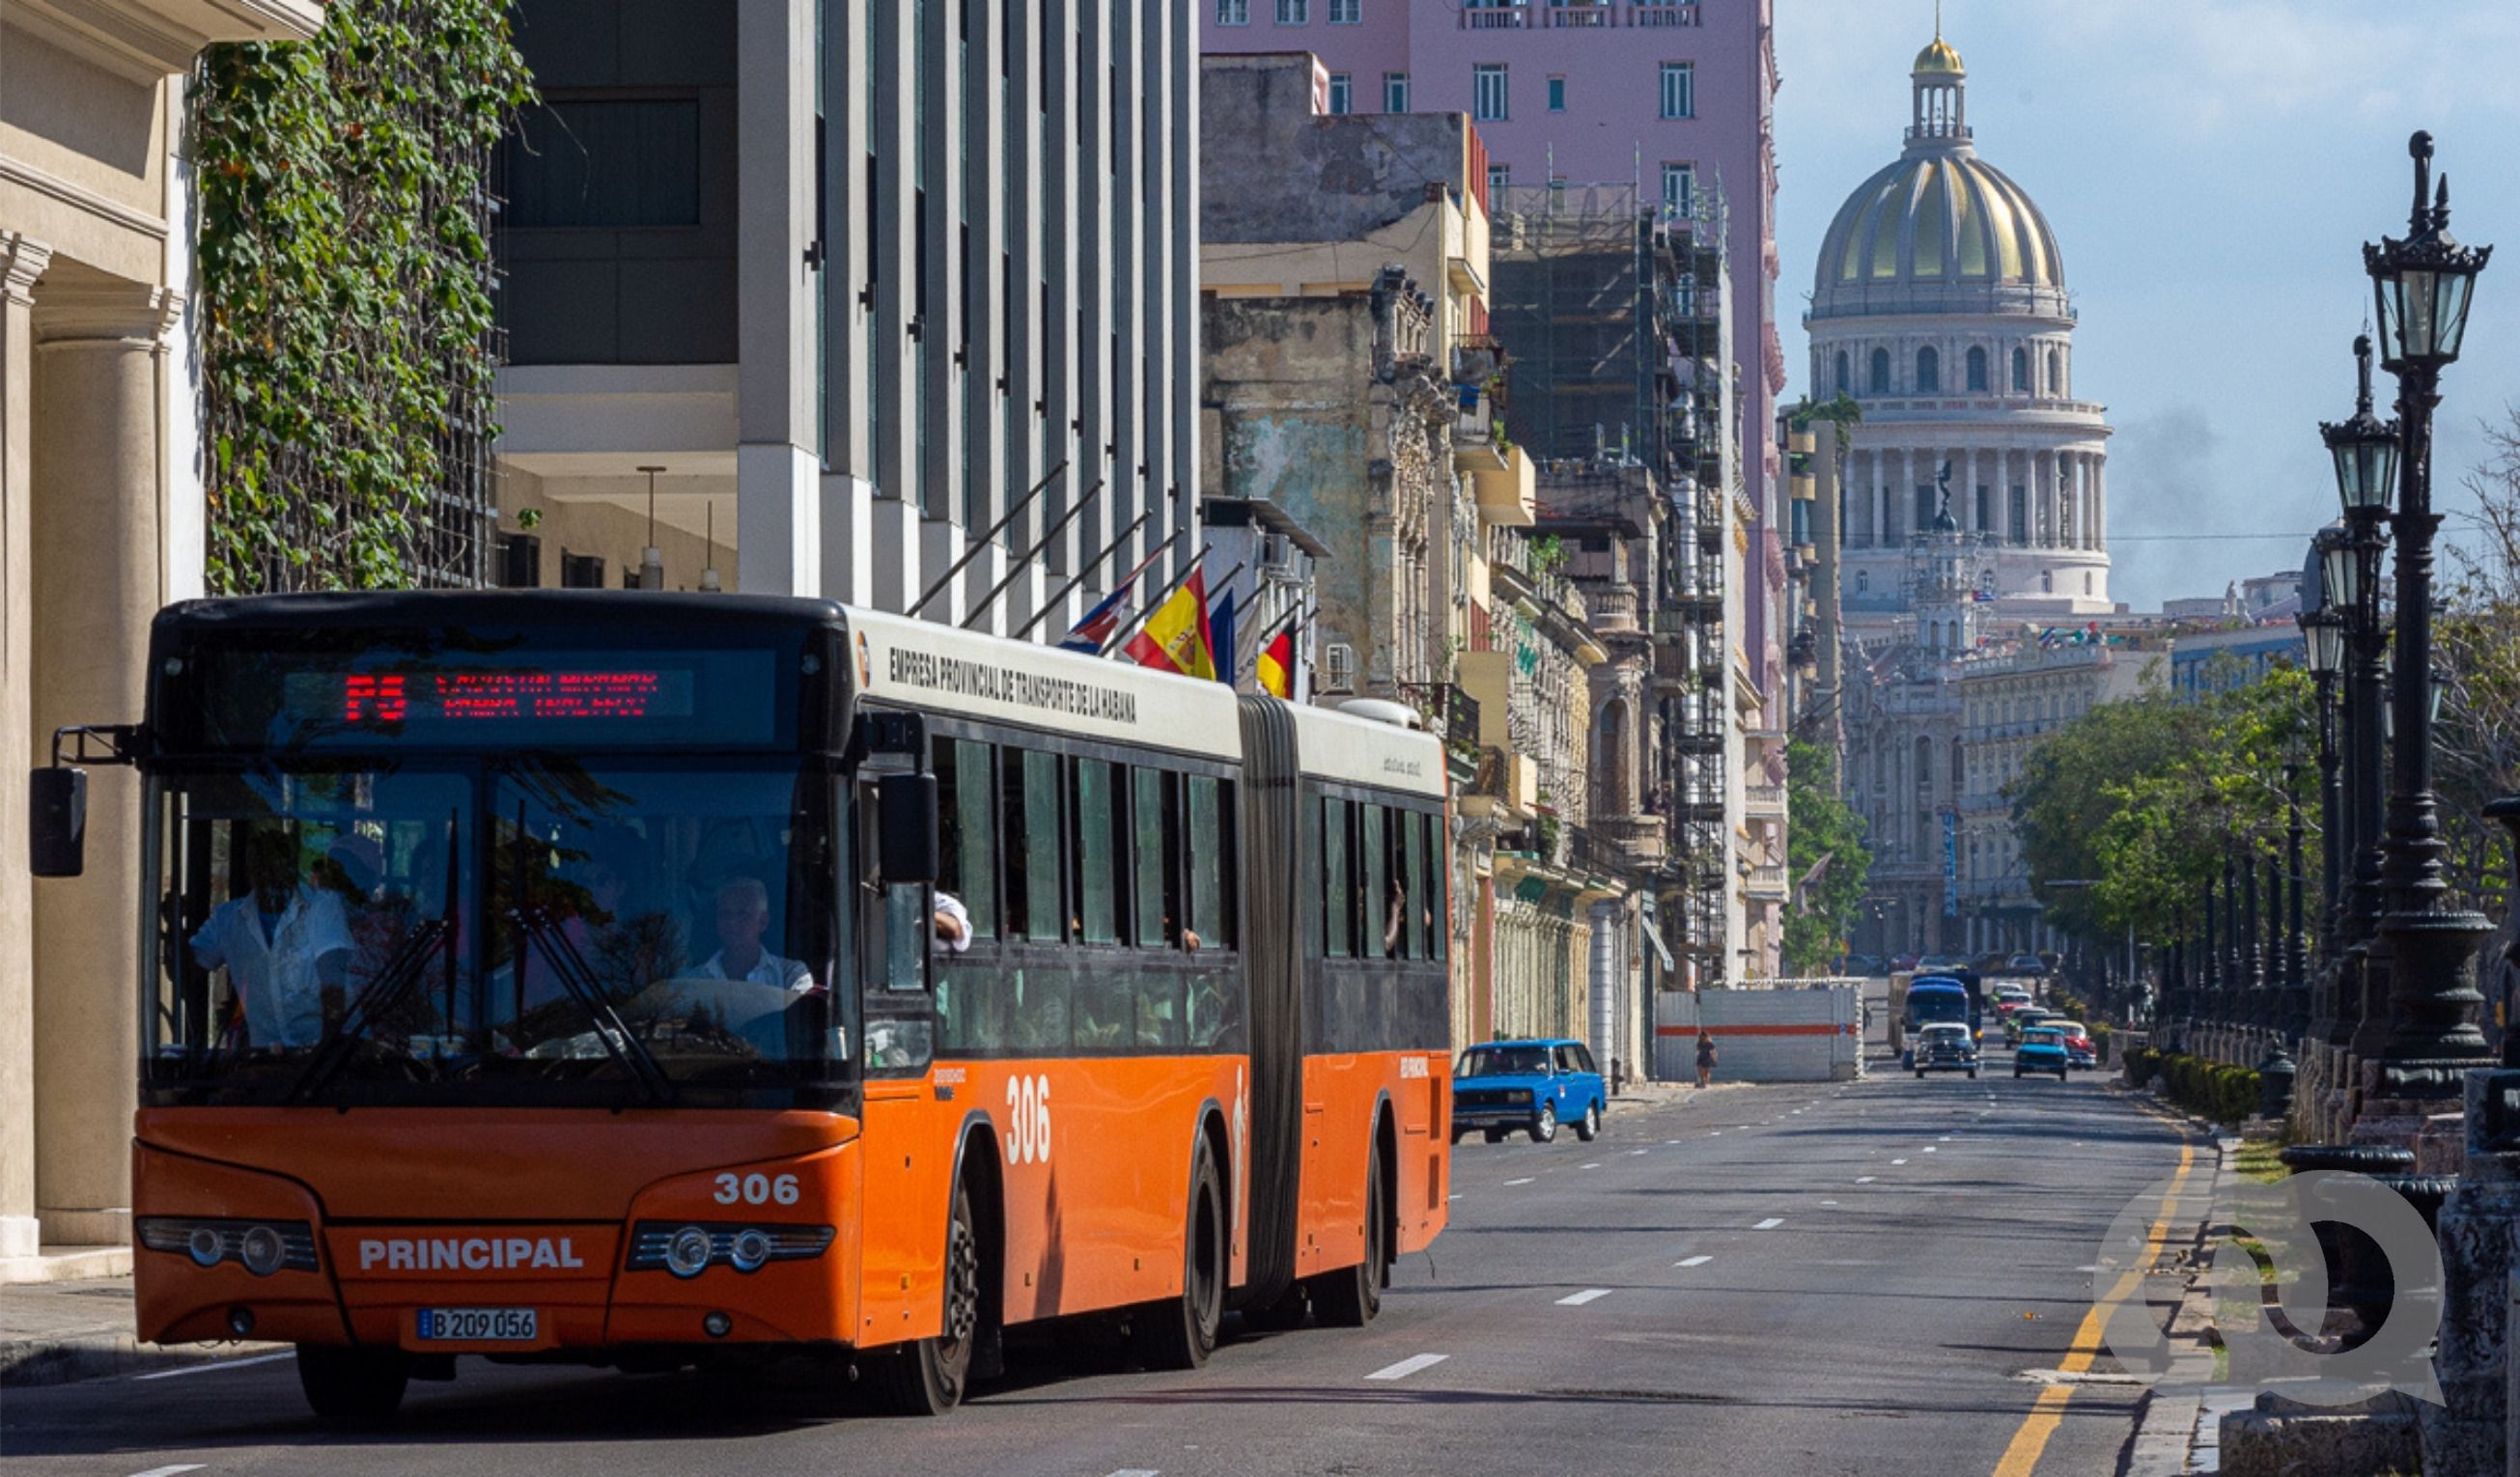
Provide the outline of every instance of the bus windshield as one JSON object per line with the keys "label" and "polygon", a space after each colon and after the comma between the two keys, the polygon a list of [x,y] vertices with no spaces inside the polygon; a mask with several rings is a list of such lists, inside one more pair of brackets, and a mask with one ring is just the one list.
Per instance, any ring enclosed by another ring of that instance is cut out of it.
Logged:
{"label": "bus windshield", "polygon": [[755,1105],[846,1076],[854,989],[835,989],[834,784],[794,765],[492,755],[357,759],[158,777],[155,790],[158,889],[144,1084],[155,1101]]}
{"label": "bus windshield", "polygon": [[1966,1024],[1968,1020],[1968,1000],[1964,992],[1958,987],[1938,989],[1912,988],[1907,997],[1907,1012],[1911,1028],[1936,1022],[1955,1022]]}

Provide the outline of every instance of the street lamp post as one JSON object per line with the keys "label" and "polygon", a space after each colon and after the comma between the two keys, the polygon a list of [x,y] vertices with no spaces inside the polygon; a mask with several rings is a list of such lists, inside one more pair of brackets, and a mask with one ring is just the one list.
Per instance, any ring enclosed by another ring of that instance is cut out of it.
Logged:
{"label": "street lamp post", "polygon": [[2305,972],[2305,853],[2306,826],[2299,792],[2300,765],[2286,765],[2287,820],[2285,873],[2289,889],[2285,919],[2282,990],[2276,1023],[2279,1035],[2297,1037],[2306,1030],[2309,1010]]}
{"label": "street lamp post", "polygon": [[2493,248],[2461,246],[2449,236],[2449,191],[2445,176],[2427,208],[2433,140],[2420,131],[2409,140],[2415,178],[2408,238],[2364,246],[2365,268],[2373,280],[2382,364],[2399,381],[2401,497],[2395,520],[2397,614],[2393,762],[2382,876],[2389,913],[2381,924],[2391,957],[2388,1036],[2366,1088],[2371,1098],[2408,1105],[2386,1115],[2403,1118],[2422,1112],[2418,1104],[2460,1095],[2467,1070],[2490,1064],[2492,1055],[2476,1019],[2483,999],[2476,986],[2477,949],[2492,927],[2481,915],[2450,911],[2438,799],[2433,787],[2431,660],[2434,544],[2441,517],[2432,510],[2432,428],[2442,373],[2458,358],[2474,284]]}

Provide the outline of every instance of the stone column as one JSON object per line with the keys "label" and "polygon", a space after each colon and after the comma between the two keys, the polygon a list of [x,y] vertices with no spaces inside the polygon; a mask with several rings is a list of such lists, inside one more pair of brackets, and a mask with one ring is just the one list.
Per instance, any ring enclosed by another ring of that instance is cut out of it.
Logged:
{"label": "stone column", "polygon": [[29,529],[32,493],[32,288],[51,262],[50,248],[14,233],[0,232],[0,1261],[38,1253],[31,936],[22,923],[32,908],[31,881],[23,864],[27,847],[24,781],[32,760]]}
{"label": "stone column", "polygon": [[[37,375],[32,514],[34,733],[44,742],[59,725],[139,721],[150,621],[166,597],[163,425],[170,414],[166,336],[181,314],[181,297],[163,288],[85,276],[47,288],[35,318]],[[100,768],[91,773],[85,876],[45,881],[35,891],[34,1026],[37,1198],[45,1242],[61,1244],[112,1244],[129,1239],[129,1135],[135,1098],[141,816],[139,782],[129,769]]]}
{"label": "stone column", "polygon": [[2105,466],[2105,453],[2094,453],[2093,464],[2095,510],[2094,525],[2095,549],[2105,553],[2108,546],[2106,536],[2107,511]]}

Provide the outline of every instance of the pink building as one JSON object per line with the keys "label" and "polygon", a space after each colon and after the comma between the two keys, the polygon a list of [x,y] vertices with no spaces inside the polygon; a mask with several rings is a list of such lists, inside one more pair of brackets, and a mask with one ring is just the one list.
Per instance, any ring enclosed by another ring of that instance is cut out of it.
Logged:
{"label": "pink building", "polygon": [[[1769,490],[1779,482],[1773,411],[1786,376],[1775,316],[1776,243],[1773,100],[1777,85],[1771,0],[1654,3],[1638,0],[1199,0],[1207,53],[1312,51],[1329,71],[1331,112],[1468,112],[1489,148],[1492,184],[1622,182],[1686,205],[1698,191],[1720,190],[1727,213],[1727,256],[1733,264],[1732,321],[1743,490],[1766,526],[1777,526]],[[1774,604],[1783,594],[1757,577],[1746,581],[1746,652],[1772,700],[1779,684]]]}

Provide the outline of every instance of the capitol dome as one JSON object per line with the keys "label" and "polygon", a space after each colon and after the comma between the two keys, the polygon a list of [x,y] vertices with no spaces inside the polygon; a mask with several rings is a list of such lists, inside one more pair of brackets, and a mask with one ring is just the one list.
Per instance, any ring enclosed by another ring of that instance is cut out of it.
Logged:
{"label": "capitol dome", "polygon": [[1979,156],[1966,112],[1966,67],[1939,30],[1911,66],[1913,109],[1899,156],[1853,190],[1821,242],[1807,324],[1814,397],[1849,396],[1862,405],[1841,480],[1841,599],[1850,628],[1886,635],[1924,630],[1915,559],[1954,540],[1986,567],[1970,593],[1974,614],[2039,620],[2095,616],[2113,609],[2108,591],[2106,443],[2111,433],[2102,405],[2076,393],[2072,343],[2077,325],[2055,233],[2024,189]]}
{"label": "capitol dome", "polygon": [[1958,52],[1937,35],[1912,66],[1916,109],[1903,155],[1853,191],[1826,231],[1817,266],[1812,318],[1908,313],[2007,311],[2069,319],[2061,254],[2051,228],[2029,195],[2001,170],[1978,157],[1965,115],[1964,67]]}

